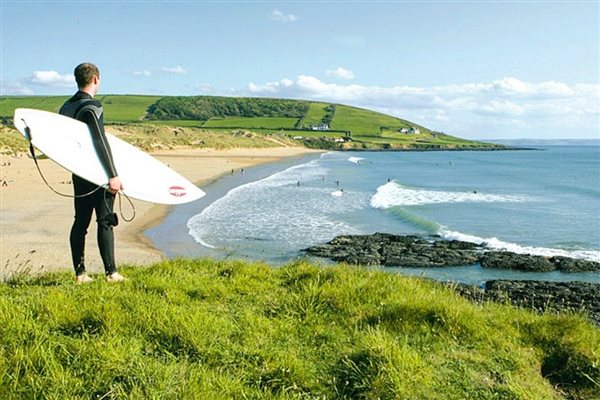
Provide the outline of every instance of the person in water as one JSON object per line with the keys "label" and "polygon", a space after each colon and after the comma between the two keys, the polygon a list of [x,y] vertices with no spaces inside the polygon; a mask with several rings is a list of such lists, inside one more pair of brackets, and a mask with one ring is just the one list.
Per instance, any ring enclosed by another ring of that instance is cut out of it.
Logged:
{"label": "person in water", "polygon": [[115,196],[123,187],[114,164],[110,147],[105,134],[103,120],[103,108],[101,102],[94,98],[100,86],[100,70],[92,63],[82,63],[75,68],[74,73],[78,91],[64,103],[60,110],[60,114],[76,119],[85,123],[89,126],[93,143],[99,159],[109,179],[106,185],[99,186],[73,174],[75,219],[70,232],[70,243],[72,259],[76,277],[76,283],[80,284],[92,282],[92,278],[87,275],[85,264],[85,238],[94,210],[96,215],[97,227],[97,242],[104,267],[107,281],[112,282],[118,282],[126,280],[117,270],[114,253],[114,239],[113,226],[118,225],[117,217],[113,210]]}

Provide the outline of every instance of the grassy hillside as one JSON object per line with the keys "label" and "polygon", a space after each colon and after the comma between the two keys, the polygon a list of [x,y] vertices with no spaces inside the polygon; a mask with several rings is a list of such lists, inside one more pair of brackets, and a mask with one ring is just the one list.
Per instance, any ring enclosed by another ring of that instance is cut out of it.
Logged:
{"label": "grassy hillside", "polygon": [[[105,111],[105,115],[107,122],[138,122],[144,119],[147,108],[162,97],[155,96],[115,95],[99,95],[98,98],[103,104]],[[24,97],[0,96],[0,118],[12,118],[15,108],[30,108],[53,112],[58,112],[63,103],[70,97],[68,96],[26,96]]]}
{"label": "grassy hillside", "polygon": [[227,118],[214,118],[208,120],[202,124],[203,127],[212,128],[223,128],[221,127],[230,128],[239,128],[250,129],[254,128],[263,129],[293,129],[298,120],[297,118],[281,117],[229,117]]}
{"label": "grassy hillside", "polygon": [[[305,146],[328,149],[389,150],[411,149],[416,150],[455,149],[498,149],[504,146],[466,140],[430,130],[424,127],[402,119],[364,109],[337,104],[281,99],[220,97],[201,96],[173,97],[119,95],[102,95],[98,97],[103,103],[105,110],[105,121],[109,124],[137,124],[141,123],[177,127],[193,127],[204,128],[214,132],[245,130],[258,134],[276,134],[299,138]],[[43,97],[39,96],[21,97],[6,97],[0,97],[0,118],[9,122],[16,107],[25,107],[57,112],[66,97]],[[314,130],[317,126],[326,126],[325,130]]]}
{"label": "grassy hillside", "polygon": [[301,122],[302,126],[308,127],[312,125],[317,125],[322,122],[323,119],[327,113],[326,109],[330,104],[326,103],[311,102],[308,110],[304,116]]}
{"label": "grassy hillside", "polygon": [[145,116],[145,110],[161,98],[157,96],[97,96],[104,106],[106,118],[110,122],[138,122],[143,120]]}
{"label": "grassy hillside", "polygon": [[474,305],[440,284],[387,273],[344,267],[318,267],[300,262],[276,270],[266,265],[231,261],[175,260],[144,268],[124,268],[131,281],[113,286],[100,279],[85,287],[75,286],[71,274],[45,275],[39,278],[16,277],[0,287],[0,399],[60,398],[205,399],[251,398],[256,399],[528,399],[597,398],[600,379],[600,332],[580,316],[539,315],[498,304]]}

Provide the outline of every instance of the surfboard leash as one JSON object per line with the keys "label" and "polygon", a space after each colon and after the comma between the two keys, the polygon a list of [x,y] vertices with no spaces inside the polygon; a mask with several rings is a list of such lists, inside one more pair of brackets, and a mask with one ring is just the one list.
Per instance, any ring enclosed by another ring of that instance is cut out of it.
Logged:
{"label": "surfboard leash", "polygon": [[[31,130],[24,119],[22,117],[21,119],[25,125],[25,132],[27,136],[29,143],[29,150],[32,157],[36,166],[38,172],[43,181],[51,191],[60,196],[70,198],[82,198],[91,195],[97,191],[104,188],[106,192],[106,186],[99,186],[87,193],[78,195],[74,194],[68,194],[60,192],[52,187],[45,177],[39,165],[32,142]],[[126,222],[131,222],[135,218],[136,214],[135,206],[129,197],[125,193],[118,192],[119,196],[119,212],[122,219]],[[133,215],[130,219],[125,218],[123,214],[122,203],[121,198],[121,194],[126,198],[131,206]]]}
{"label": "surfboard leash", "polygon": [[25,125],[25,132],[27,136],[29,143],[29,150],[37,169],[40,176],[49,189],[54,192],[54,193],[63,197],[74,198],[79,198],[91,195],[102,187],[98,187],[87,193],[82,195],[74,195],[62,193],[52,187],[47,180],[42,172],[37,159],[32,141],[31,130],[24,119],[22,117],[22,120]]}
{"label": "surfboard leash", "polygon": [[[124,193],[118,192],[119,208],[119,215],[120,213],[122,219],[126,222],[130,222],[134,220],[136,216],[136,210],[134,205],[130,198]],[[123,196],[126,198],[130,205],[132,210],[132,215],[130,219],[125,218],[123,214],[121,196]]]}

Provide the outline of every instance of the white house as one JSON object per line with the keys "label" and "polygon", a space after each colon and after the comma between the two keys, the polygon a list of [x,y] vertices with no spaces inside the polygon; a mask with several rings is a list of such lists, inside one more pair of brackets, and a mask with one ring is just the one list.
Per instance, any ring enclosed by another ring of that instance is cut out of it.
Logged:
{"label": "white house", "polygon": [[329,130],[329,125],[327,124],[322,124],[322,123],[315,126],[312,126],[311,129],[315,131],[325,131]]}

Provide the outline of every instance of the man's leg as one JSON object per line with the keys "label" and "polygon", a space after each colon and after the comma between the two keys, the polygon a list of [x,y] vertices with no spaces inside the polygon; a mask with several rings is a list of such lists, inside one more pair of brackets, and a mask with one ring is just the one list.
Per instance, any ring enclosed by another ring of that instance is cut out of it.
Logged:
{"label": "man's leg", "polygon": [[[70,244],[73,264],[76,276],[85,274],[85,238],[91,219],[93,211],[94,210],[92,196],[85,196],[83,197],[75,197],[74,201],[75,215],[74,222],[71,229],[70,236]],[[73,174],[73,183],[75,195],[82,195],[87,193],[94,188],[90,183]]]}
{"label": "man's leg", "polygon": [[95,208],[98,228],[97,235],[97,239],[101,257],[104,265],[106,275],[110,275],[116,272],[116,267],[114,251],[114,236],[113,227],[117,222],[113,212],[113,208],[115,196],[104,189],[100,189],[95,195]]}

